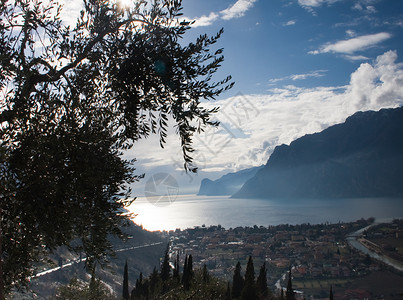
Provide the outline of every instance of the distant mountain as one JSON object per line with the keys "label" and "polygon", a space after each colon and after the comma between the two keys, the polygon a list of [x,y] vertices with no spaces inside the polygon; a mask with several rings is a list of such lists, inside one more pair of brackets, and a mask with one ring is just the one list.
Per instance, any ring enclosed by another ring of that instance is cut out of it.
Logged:
{"label": "distant mountain", "polygon": [[384,109],[377,112],[371,111],[359,112],[348,118],[344,123],[332,126],[319,133],[307,135],[292,142],[289,146],[283,145],[276,147],[267,164],[236,193],[232,197],[239,198],[341,198],[395,196],[403,196],[403,107],[395,109]]}
{"label": "distant mountain", "polygon": [[246,169],[236,172],[227,174],[214,181],[206,178],[202,180],[198,194],[199,195],[215,196],[226,195],[231,195],[238,191],[242,187],[244,183],[255,175],[263,166],[258,167],[254,167]]}

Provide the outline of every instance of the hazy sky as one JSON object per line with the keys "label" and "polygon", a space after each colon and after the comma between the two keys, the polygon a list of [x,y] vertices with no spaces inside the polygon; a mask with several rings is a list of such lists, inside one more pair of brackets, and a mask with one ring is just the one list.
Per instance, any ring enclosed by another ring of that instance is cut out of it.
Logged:
{"label": "hazy sky", "polygon": [[[195,156],[201,171],[197,176],[183,173],[178,138],[172,129],[167,148],[161,150],[156,137],[139,142],[128,156],[138,158],[138,170],[147,174],[146,178],[160,171],[172,174],[178,181],[181,192],[196,191],[201,178],[208,176],[213,179],[226,172],[266,163],[275,146],[284,143],[288,144],[293,140],[306,134],[320,131],[331,125],[341,122],[354,112],[399,106],[403,103],[403,1],[398,0],[189,0],[183,0],[183,14],[187,19],[196,20],[194,27],[184,39],[188,42],[203,33],[214,34],[223,26],[224,34],[216,46],[224,49],[225,60],[218,74],[221,78],[231,74],[236,84],[230,92],[222,95],[218,101],[206,104],[221,107],[221,111],[215,118],[221,122],[221,127],[195,138],[195,146],[198,151]],[[79,0],[66,2],[66,12],[75,12]],[[142,191],[140,185],[135,194],[141,196]]]}

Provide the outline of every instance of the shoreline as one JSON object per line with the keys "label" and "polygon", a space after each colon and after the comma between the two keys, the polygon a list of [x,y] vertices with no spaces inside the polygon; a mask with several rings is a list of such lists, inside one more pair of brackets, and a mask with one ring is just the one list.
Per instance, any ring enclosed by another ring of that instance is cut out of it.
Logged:
{"label": "shoreline", "polygon": [[376,225],[387,223],[390,223],[394,220],[389,220],[389,222],[383,221],[379,221],[375,220],[373,223],[350,234],[346,236],[346,240],[349,245],[354,248],[365,254],[368,254],[370,257],[382,262],[391,267],[403,273],[403,263],[395,260],[386,255],[382,249],[378,245],[373,243],[366,239],[362,237],[363,232],[372,227]]}

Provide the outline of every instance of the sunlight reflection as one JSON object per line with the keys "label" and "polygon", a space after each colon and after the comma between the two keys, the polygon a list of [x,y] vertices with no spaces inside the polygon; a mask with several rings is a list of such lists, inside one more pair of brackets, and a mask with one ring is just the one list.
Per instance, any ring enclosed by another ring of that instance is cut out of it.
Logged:
{"label": "sunlight reflection", "polygon": [[136,224],[141,225],[146,229],[151,231],[166,230],[174,230],[178,226],[178,222],[173,221],[175,213],[175,208],[178,206],[173,203],[171,205],[163,206],[158,206],[154,205],[146,198],[141,197],[136,199],[132,205],[128,207],[128,210],[136,215],[133,220]]}
{"label": "sunlight reflection", "polygon": [[[141,225],[146,229],[151,231],[168,230],[174,230],[178,228],[186,228],[196,226],[212,224],[217,220],[217,216],[211,217],[212,213],[206,213],[209,200],[204,197],[199,197],[195,195],[178,195],[176,201],[164,206],[156,206],[151,203],[154,201],[144,197],[138,197],[131,206],[128,207],[129,212],[136,214],[135,218],[133,220],[136,224]],[[217,198],[229,198],[227,197],[215,197],[212,199],[217,200]]]}
{"label": "sunlight reflection", "polygon": [[319,199],[314,199],[302,201],[298,200],[265,199],[233,199],[226,196],[213,196],[179,195],[175,201],[165,206],[156,206],[150,203],[146,197],[137,198],[132,205],[126,209],[137,215],[133,220],[136,224],[141,225],[147,230],[154,231],[182,229],[205,225],[207,227],[213,225],[220,225],[226,228],[241,226],[291,224],[300,224],[304,223],[319,224],[327,222],[336,223],[340,221],[347,222],[353,221],[363,218],[375,217],[376,219],[391,218],[402,218],[403,212],[402,199],[386,198],[371,198],[341,199],[324,201]]}
{"label": "sunlight reflection", "polygon": [[146,229],[152,231],[156,231],[161,229],[161,225],[166,223],[166,213],[164,213],[164,207],[158,207],[149,203],[146,199],[138,198],[132,205],[128,207],[129,211],[136,214],[134,221],[136,224],[141,225]]}

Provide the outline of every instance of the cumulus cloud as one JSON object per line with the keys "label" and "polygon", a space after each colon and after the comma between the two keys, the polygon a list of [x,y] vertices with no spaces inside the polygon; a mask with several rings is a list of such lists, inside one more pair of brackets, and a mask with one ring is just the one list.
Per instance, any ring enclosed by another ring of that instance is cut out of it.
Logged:
{"label": "cumulus cloud", "polygon": [[390,38],[391,38],[391,34],[386,32],[381,32],[381,33],[366,35],[361,36],[345,40],[339,41],[335,43],[329,43],[321,46],[319,50],[310,51],[309,53],[311,54],[330,53],[334,53],[353,54],[354,52],[361,51],[374,46]]}
{"label": "cumulus cloud", "polygon": [[388,51],[371,63],[362,63],[351,75],[350,82],[345,86],[336,86],[305,88],[292,85],[270,89],[267,94],[256,94],[244,95],[240,93],[237,96],[206,104],[221,107],[220,112],[214,117],[221,122],[220,127],[208,130],[200,135],[194,137],[194,146],[197,150],[193,155],[196,164],[199,168],[200,174],[186,174],[183,170],[183,161],[180,146],[180,141],[171,124],[168,137],[168,142],[165,149],[160,149],[157,136],[153,136],[146,140],[139,141],[130,152],[126,154],[128,158],[137,157],[142,159],[138,166],[138,173],[152,174],[163,170],[174,175],[180,182],[181,188],[197,189],[202,178],[207,176],[213,179],[230,170],[234,171],[253,166],[265,164],[276,146],[282,144],[287,144],[304,135],[321,131],[330,126],[339,123],[344,122],[347,117],[358,111],[375,110],[403,105],[403,63],[397,63],[397,51]]}
{"label": "cumulus cloud", "polygon": [[345,104],[352,108],[353,110],[357,110],[361,107],[365,107],[369,109],[378,109],[383,106],[393,106],[398,103],[401,104],[403,95],[403,64],[396,62],[398,56],[396,51],[389,51],[377,58],[374,64],[364,63],[351,75],[350,84],[346,92],[351,98],[352,100]]}
{"label": "cumulus cloud", "polygon": [[[194,138],[194,146],[198,150],[194,155],[196,163],[202,171],[210,171],[237,170],[266,163],[275,146],[282,144],[288,144],[294,140],[306,134],[317,132],[337,123],[343,122],[349,116],[358,111],[372,110],[403,105],[403,64],[397,62],[397,51],[389,51],[378,57],[373,63],[362,63],[351,75],[349,84],[345,86],[337,86],[306,88],[290,85],[279,88],[274,88],[264,95],[240,95],[208,104],[212,106],[221,106],[220,112],[214,117],[221,122],[220,128],[210,129]],[[157,138],[153,137],[136,145],[134,152],[138,157],[144,158],[143,166],[149,168],[165,165],[169,165],[179,171],[183,167],[178,139],[172,128],[169,135],[169,141],[165,149],[159,149]]]}
{"label": "cumulus cloud", "polygon": [[213,167],[217,169],[231,169],[236,170],[265,163],[276,145],[284,143],[288,144],[292,141],[306,134],[317,132],[337,123],[343,122],[349,116],[358,111],[377,110],[387,107],[395,107],[403,104],[403,65],[396,62],[398,54],[394,51],[389,51],[378,57],[374,63],[363,63],[351,76],[350,83],[345,86],[306,88],[297,87],[293,85],[272,89],[265,95],[241,95],[213,103],[221,106],[221,111],[216,117],[225,126],[214,134],[206,136],[201,136],[196,139],[196,146],[206,157],[206,168]]}
{"label": "cumulus cloud", "polygon": [[[237,170],[265,163],[276,146],[283,143],[288,144],[303,135],[321,131],[329,126],[342,122],[349,116],[358,111],[375,110],[403,105],[403,64],[397,62],[397,51],[388,51],[371,63],[362,63],[351,75],[349,84],[345,86],[337,86],[306,88],[290,85],[279,88],[273,88],[265,95],[244,95],[240,93],[234,97],[207,104],[213,106],[221,106],[220,111],[214,118],[221,122],[220,128],[210,129],[194,138],[194,146],[198,150],[194,155],[197,164],[202,171],[210,171]],[[163,165],[168,165],[178,170],[183,166],[178,138],[171,129],[167,146],[163,149],[159,149],[157,136],[136,144],[134,151],[137,157],[144,158],[143,167],[151,168]]]}

